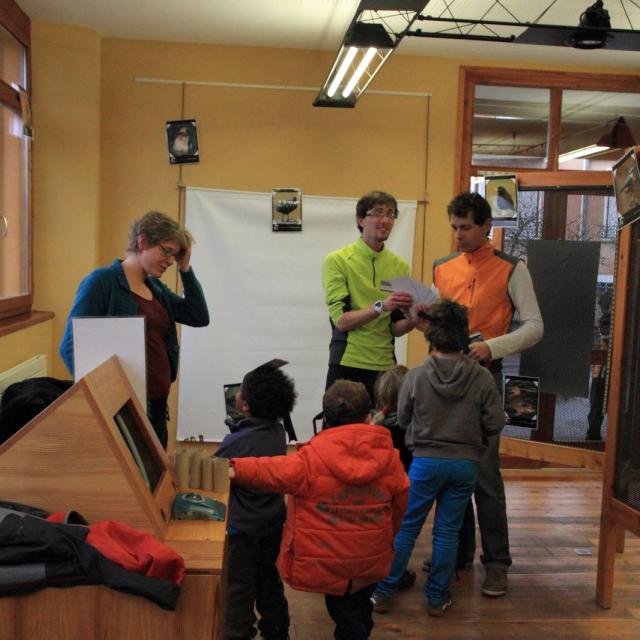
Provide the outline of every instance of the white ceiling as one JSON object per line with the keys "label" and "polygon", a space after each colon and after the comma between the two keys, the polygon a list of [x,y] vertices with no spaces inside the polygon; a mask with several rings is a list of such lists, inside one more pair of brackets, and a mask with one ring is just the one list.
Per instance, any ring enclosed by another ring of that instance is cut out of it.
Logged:
{"label": "white ceiling", "polygon": [[[93,28],[104,37],[150,40],[294,48],[317,50],[337,50],[360,0],[180,0],[24,0],[16,1],[32,19]],[[585,51],[562,47],[493,43],[406,37],[400,44],[397,53],[426,56],[521,60],[552,63],[614,66],[640,69],[640,52],[599,50]],[[430,0],[424,14],[447,15],[447,6],[452,7],[456,18],[478,18],[488,10],[490,18],[508,21],[510,11],[521,20],[535,20],[548,5],[552,5],[541,22],[577,25],[581,12],[595,0],[475,0]],[[613,27],[640,29],[640,6],[632,0],[606,0],[605,7],[610,11]],[[630,27],[627,16],[633,21]]]}

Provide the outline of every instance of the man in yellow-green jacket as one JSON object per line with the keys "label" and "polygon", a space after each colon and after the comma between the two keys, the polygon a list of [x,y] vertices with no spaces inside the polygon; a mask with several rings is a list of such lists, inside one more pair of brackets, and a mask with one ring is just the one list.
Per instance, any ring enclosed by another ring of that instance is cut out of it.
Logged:
{"label": "man in yellow-green jacket", "polygon": [[361,197],[356,206],[356,223],[361,235],[355,242],[330,253],[325,259],[323,267],[323,286],[332,328],[328,371],[325,388],[329,388],[334,381],[340,378],[364,383],[373,401],[373,387],[379,372],[395,365],[394,339],[407,333],[417,325],[419,319],[404,317],[414,301],[410,293],[404,292],[384,293],[380,288],[381,282],[400,276],[409,276],[409,264],[385,247],[398,215],[397,201],[392,195],[379,191],[372,191]]}

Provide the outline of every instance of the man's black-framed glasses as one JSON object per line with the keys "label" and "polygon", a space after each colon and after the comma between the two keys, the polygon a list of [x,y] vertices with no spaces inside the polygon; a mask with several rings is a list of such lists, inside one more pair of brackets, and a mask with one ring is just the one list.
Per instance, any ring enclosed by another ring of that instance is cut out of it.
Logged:
{"label": "man's black-framed glasses", "polygon": [[365,212],[367,217],[372,217],[378,219],[383,219],[383,218],[395,220],[398,216],[398,211],[394,209],[385,209],[381,207],[376,207]]}

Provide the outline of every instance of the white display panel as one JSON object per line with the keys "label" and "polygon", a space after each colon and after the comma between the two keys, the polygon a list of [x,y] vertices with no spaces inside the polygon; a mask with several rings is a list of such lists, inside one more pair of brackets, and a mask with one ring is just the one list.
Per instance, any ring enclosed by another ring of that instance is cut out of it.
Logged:
{"label": "white display panel", "polygon": [[[203,434],[206,440],[221,440],[227,433],[223,385],[240,381],[247,372],[273,358],[281,358],[291,363],[282,369],[295,380],[298,399],[292,418],[299,440],[307,440],[312,434],[312,417],[320,411],[327,368],[331,330],[322,288],[322,263],[328,253],[355,240],[358,236],[355,218],[356,199],[303,196],[303,230],[298,233],[274,233],[271,229],[271,193],[236,192],[188,188],[186,200],[186,225],[196,238],[191,263],[204,289],[211,317],[211,324],[205,328],[182,327],[178,420],[178,439]],[[399,217],[387,246],[411,265],[415,225],[416,201],[399,202]],[[396,354],[399,363],[406,363],[406,341],[405,337],[396,342]]]}

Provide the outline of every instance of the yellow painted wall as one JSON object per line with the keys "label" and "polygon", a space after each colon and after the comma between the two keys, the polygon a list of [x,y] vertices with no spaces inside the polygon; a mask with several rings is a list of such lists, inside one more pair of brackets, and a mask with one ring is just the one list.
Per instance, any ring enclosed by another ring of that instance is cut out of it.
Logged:
{"label": "yellow painted wall", "polygon": [[69,377],[56,350],[80,278],[98,265],[98,237],[100,177],[100,36],[93,30],[35,22],[32,26],[32,76],[34,132],[33,183],[34,233],[34,308],[56,312],[53,323],[51,373],[57,377]]}
{"label": "yellow painted wall", "polygon": [[36,355],[45,354],[49,365],[49,375],[53,375],[51,370],[54,323],[50,320],[8,335],[0,336],[0,371],[5,371]]}

